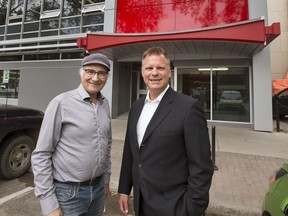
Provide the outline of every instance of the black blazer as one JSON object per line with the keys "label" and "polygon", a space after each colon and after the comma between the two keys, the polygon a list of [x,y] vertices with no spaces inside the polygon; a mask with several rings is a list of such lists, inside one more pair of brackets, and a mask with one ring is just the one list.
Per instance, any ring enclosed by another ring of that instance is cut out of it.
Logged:
{"label": "black blazer", "polygon": [[139,215],[139,189],[145,201],[145,209],[149,212],[149,216],[199,216],[204,214],[209,202],[209,193],[214,167],[211,159],[210,146],[207,124],[202,107],[199,102],[191,97],[178,93],[169,88],[163,97],[148,126],[144,135],[143,140],[139,149],[137,138],[137,123],[145,101],[145,97],[141,98],[132,105],[129,115],[124,147],[118,192],[124,194],[130,194],[132,187],[134,194],[134,208],[136,215]]}

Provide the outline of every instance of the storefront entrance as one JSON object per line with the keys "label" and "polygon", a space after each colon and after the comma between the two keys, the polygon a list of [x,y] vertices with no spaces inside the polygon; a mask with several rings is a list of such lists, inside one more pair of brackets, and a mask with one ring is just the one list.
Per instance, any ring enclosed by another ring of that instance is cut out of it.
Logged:
{"label": "storefront entrance", "polygon": [[249,67],[207,67],[205,68],[198,67],[178,68],[175,70],[175,74],[177,86],[173,88],[184,94],[192,96],[200,101],[204,109],[207,120],[216,121],[230,121],[250,123],[250,90]]}
{"label": "storefront entrance", "polygon": [[[251,108],[250,93],[250,70],[248,66],[246,67],[187,67],[183,68],[179,67],[173,69],[170,84],[173,89],[179,92],[193,97],[200,101],[204,110],[207,121],[215,121],[247,123],[251,123],[251,119],[250,112]],[[147,89],[141,75],[141,71],[138,65],[137,70],[133,70],[133,84],[136,88],[134,89],[136,93],[132,99],[132,102],[138,99],[147,93]]]}

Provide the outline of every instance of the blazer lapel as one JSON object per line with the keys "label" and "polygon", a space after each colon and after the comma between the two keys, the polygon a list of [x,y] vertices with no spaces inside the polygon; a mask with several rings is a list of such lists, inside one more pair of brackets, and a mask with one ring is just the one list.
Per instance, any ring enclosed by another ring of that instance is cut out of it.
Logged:
{"label": "blazer lapel", "polygon": [[133,132],[133,143],[135,143],[138,149],[139,147],[137,136],[137,126],[138,120],[142,111],[144,104],[145,98],[147,98],[143,96],[143,97],[139,99],[138,103],[134,105],[136,105],[133,110],[133,112],[130,118],[131,119],[131,123],[129,127]]}
{"label": "blazer lapel", "polygon": [[170,87],[165,94],[162,99],[152,118],[147,127],[142,141],[143,144],[146,140],[151,134],[155,129],[167,115],[170,111],[172,107],[173,100],[174,90]]}

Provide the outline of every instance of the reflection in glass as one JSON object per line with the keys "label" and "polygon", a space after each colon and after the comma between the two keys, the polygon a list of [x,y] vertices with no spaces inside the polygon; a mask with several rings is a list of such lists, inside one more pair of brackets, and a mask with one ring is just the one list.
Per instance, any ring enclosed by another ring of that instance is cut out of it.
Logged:
{"label": "reflection in glass", "polygon": [[59,20],[57,19],[53,19],[55,20],[42,20],[41,25],[42,23],[42,30],[57,29],[58,29],[59,24]]}
{"label": "reflection in glass", "polygon": [[25,21],[27,22],[30,21],[35,21],[39,20],[40,16],[40,7],[41,9],[40,1],[38,0],[28,0],[27,5]]}
{"label": "reflection in glass", "polygon": [[71,17],[73,18],[68,18],[62,19],[61,24],[61,28],[65,28],[72,27],[80,26],[80,21],[81,21],[80,19],[82,18],[78,17]]}
{"label": "reflection in glass", "polygon": [[[209,120],[244,122],[250,122],[250,105],[249,74],[249,67],[229,67],[228,70],[222,70],[215,68],[210,68],[210,71],[200,71],[199,68],[177,68],[177,91],[195,98],[202,104],[206,117]],[[212,75],[212,83],[209,81]],[[212,90],[212,97],[211,94],[211,88]]]}
{"label": "reflection in glass", "polygon": [[229,67],[229,71],[213,71],[213,119],[216,120],[229,121],[246,122],[250,122],[250,113],[249,80],[249,67]]}
{"label": "reflection in glass", "polygon": [[21,15],[23,14],[24,0],[11,0],[11,4],[10,9],[9,16],[14,16]]}
{"label": "reflection in glass", "polygon": [[105,0],[85,0],[84,3],[84,5],[98,3],[105,2]]}
{"label": "reflection in glass", "polygon": [[5,25],[6,19],[7,9],[8,5],[8,1],[0,1],[0,25]]}
{"label": "reflection in glass", "polygon": [[76,34],[80,33],[80,27],[76,28],[72,28],[66,29],[61,29],[60,33],[61,35],[70,34]]}
{"label": "reflection in glass", "polygon": [[103,12],[100,12],[96,13],[91,13],[90,15],[90,13],[84,16],[83,17],[83,25],[92,25],[103,24],[104,22],[104,14]]}
{"label": "reflection in glass", "polygon": [[61,0],[44,0],[44,11],[49,10],[61,9],[60,8],[60,6]]}
{"label": "reflection in glass", "polygon": [[[169,8],[169,5],[162,6],[161,4],[156,6],[139,7],[138,5],[133,5],[133,3],[129,1],[127,8],[121,10],[117,10],[117,33],[130,33],[153,32],[161,32],[163,29],[159,29],[159,25],[160,21],[164,24],[166,20],[166,25],[162,25],[166,29],[168,25],[168,27],[174,26],[174,19],[170,20],[171,16],[168,16],[165,9]],[[170,15],[174,15],[171,12]],[[130,8],[130,4],[132,4]],[[137,20],[137,22],[134,21]]]}
{"label": "reflection in glass", "polygon": [[117,0],[117,11],[116,18],[117,16],[116,32],[120,33],[145,32],[160,32],[192,29],[204,27],[214,26],[236,22],[244,21],[249,19],[248,8],[248,0],[179,0],[147,0],[143,1],[131,0]]}
{"label": "reflection in glass", "polygon": [[77,0],[64,0],[63,15],[63,17],[78,15],[82,14],[81,13],[81,1]]}
{"label": "reflection in glass", "polygon": [[7,98],[5,97],[12,98],[18,98],[19,86],[20,71],[18,70],[0,70],[0,78],[2,82],[4,79],[6,84],[1,84],[0,93],[0,98]]}
{"label": "reflection in glass", "polygon": [[207,119],[210,119],[210,72],[208,71],[198,71],[198,68],[179,68],[177,71],[177,90],[182,93],[191,96],[199,101],[202,105]]}
{"label": "reflection in glass", "polygon": [[103,25],[98,25],[100,26],[92,26],[84,27],[82,28],[82,32],[90,32],[88,31],[93,32],[99,32],[103,31],[104,28]]}

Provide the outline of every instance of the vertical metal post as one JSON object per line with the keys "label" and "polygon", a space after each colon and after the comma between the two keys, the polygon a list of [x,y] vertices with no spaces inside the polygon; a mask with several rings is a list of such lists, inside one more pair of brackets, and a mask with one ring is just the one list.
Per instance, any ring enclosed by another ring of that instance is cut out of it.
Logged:
{"label": "vertical metal post", "polygon": [[277,132],[280,132],[280,124],[279,109],[279,102],[278,97],[276,97],[275,110],[276,114],[275,112],[276,116],[276,120]]}
{"label": "vertical metal post", "polygon": [[218,170],[218,167],[216,166],[215,157],[215,140],[216,132],[216,128],[213,124],[212,129],[212,161],[214,166],[214,170]]}

